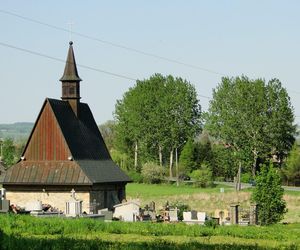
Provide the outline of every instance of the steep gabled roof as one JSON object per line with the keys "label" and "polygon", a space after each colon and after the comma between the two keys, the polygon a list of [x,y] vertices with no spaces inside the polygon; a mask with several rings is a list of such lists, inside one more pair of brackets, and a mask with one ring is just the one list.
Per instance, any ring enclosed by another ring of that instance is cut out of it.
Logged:
{"label": "steep gabled roof", "polygon": [[[38,123],[40,118],[45,110],[46,104],[49,103],[55,118],[59,126],[62,135],[71,153],[73,160],[69,162],[67,159],[59,161],[55,160],[28,160],[20,161],[8,170],[2,183],[8,185],[90,185],[98,183],[107,183],[130,182],[130,179],[112,160],[91,112],[87,104],[80,103],[81,116],[76,117],[68,101],[52,99],[46,99],[26,146],[24,152],[25,153],[30,141],[33,137],[34,131]],[[46,133],[52,133],[50,130]]]}
{"label": "steep gabled roof", "polygon": [[71,107],[67,101],[63,101],[54,99],[48,99],[65,139],[68,145],[72,155],[75,160],[111,160],[111,158],[91,112],[87,104],[83,103],[79,103],[80,115],[79,117],[76,117]]}

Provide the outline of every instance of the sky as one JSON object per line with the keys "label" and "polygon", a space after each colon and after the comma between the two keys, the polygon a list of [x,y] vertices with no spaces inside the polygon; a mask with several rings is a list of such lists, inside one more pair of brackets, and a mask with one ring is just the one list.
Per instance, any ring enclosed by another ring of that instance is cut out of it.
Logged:
{"label": "sky", "polygon": [[[253,0],[249,1],[212,0],[208,1],[192,0],[160,0],[94,1],[64,0],[40,1],[0,0],[0,123],[34,122],[46,97],[60,99],[61,95],[61,83],[59,79],[63,73],[69,40],[74,42],[73,46],[77,64],[85,66],[77,69],[82,80],[81,89],[82,102],[88,103],[98,124],[112,119],[116,102],[131,87],[135,85],[135,79],[145,79],[156,73],[181,77],[187,80],[195,86],[203,111],[207,110],[212,91],[221,81],[222,76],[233,77],[243,75],[253,78],[262,78],[267,81],[273,78],[278,78],[289,93],[296,117],[295,122],[300,123],[300,87],[299,82],[300,60],[300,1]],[[39,56],[33,53],[49,56]]]}

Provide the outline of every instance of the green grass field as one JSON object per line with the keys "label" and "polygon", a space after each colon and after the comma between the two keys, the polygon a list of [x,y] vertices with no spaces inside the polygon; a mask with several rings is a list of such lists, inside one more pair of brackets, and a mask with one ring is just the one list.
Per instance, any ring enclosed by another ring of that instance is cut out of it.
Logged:
{"label": "green grass field", "polygon": [[249,227],[230,226],[218,227],[214,228],[210,227],[195,225],[187,225],[180,223],[175,224],[142,222],[133,223],[117,222],[106,223],[90,219],[37,218],[26,215],[0,215],[0,248],[3,249],[112,249],[234,249],[299,249],[300,243],[300,224],[278,225],[266,227],[249,226]]}

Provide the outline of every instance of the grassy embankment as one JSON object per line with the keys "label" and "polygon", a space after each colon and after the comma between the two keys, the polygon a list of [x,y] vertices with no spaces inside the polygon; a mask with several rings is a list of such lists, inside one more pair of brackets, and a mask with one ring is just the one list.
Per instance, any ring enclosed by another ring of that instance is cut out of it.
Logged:
{"label": "grassy embankment", "polygon": [[[126,186],[127,198],[140,199],[142,205],[148,204],[151,201],[155,201],[157,209],[160,209],[166,202],[173,203],[179,201],[190,206],[190,208],[199,211],[206,211],[209,215],[213,213],[215,209],[229,209],[231,203],[239,203],[242,209],[249,209],[250,204],[251,188],[237,192],[231,187],[218,185],[214,188],[197,188],[187,185],[182,185],[178,187],[175,185],[161,184],[163,185],[155,185],[131,183]],[[288,212],[287,212],[283,221],[292,223],[296,222],[300,223],[300,192],[294,191],[285,191],[284,198],[287,203]],[[220,188],[223,187],[225,192],[220,194]]]}
{"label": "grassy embankment", "polygon": [[173,224],[151,223],[135,223],[113,222],[109,223],[101,222],[89,219],[76,219],[76,220],[57,218],[37,218],[28,216],[14,215],[0,215],[0,248],[5,249],[117,249],[227,249],[297,249],[300,245],[300,224],[278,225],[267,227],[257,227],[253,226],[245,227],[232,226],[220,227],[215,228],[196,225],[186,225],[182,223]]}

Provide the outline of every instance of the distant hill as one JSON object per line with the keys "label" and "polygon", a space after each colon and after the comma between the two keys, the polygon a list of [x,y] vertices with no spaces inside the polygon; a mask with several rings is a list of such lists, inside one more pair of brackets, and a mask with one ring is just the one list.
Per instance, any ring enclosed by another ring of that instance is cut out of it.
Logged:
{"label": "distant hill", "polygon": [[18,123],[8,124],[0,124],[0,138],[7,139],[5,138],[10,138],[16,141],[27,139],[34,125],[34,123],[26,122],[16,122]]}

